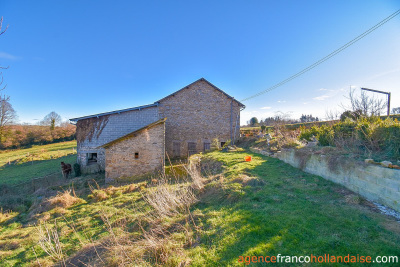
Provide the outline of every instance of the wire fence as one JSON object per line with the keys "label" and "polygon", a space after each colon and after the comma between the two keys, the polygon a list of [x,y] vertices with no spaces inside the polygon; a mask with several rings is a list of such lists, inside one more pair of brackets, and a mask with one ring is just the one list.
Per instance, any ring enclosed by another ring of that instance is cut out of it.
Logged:
{"label": "wire fence", "polygon": [[29,194],[34,192],[41,188],[48,188],[46,187],[61,185],[66,183],[68,179],[64,178],[62,174],[61,169],[59,172],[55,172],[41,177],[37,177],[25,182],[13,185],[1,184],[0,187],[0,196],[8,194],[19,194],[24,193]]}
{"label": "wire fence", "polygon": [[4,157],[0,158],[0,166],[7,166],[25,164],[35,164],[40,163],[46,160],[52,160],[61,158],[67,156],[71,155],[76,154],[76,149],[75,147],[71,149],[56,150],[58,151],[48,152],[40,152],[42,151],[36,152],[27,152],[26,154],[20,155],[16,155],[8,157]]}

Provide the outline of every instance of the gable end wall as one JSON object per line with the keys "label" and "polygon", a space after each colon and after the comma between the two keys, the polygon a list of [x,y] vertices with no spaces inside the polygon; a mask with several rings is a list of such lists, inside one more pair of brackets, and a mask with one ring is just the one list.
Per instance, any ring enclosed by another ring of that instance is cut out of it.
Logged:
{"label": "gable end wall", "polygon": [[170,157],[173,157],[173,143],[175,143],[175,148],[179,143],[180,153],[180,157],[188,157],[188,142],[194,142],[197,153],[203,151],[204,147],[204,143],[211,143],[216,137],[221,142],[225,142],[231,139],[231,113],[232,115],[232,134],[234,134],[236,128],[236,140],[239,136],[240,122],[240,105],[205,81],[200,81],[192,84],[183,90],[159,102],[159,118],[166,117],[167,120],[165,124],[166,130],[166,151]]}

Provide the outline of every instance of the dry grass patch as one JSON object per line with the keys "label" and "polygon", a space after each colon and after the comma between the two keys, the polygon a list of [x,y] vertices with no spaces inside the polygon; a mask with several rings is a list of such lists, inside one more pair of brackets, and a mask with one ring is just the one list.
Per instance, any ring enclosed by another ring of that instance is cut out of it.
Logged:
{"label": "dry grass patch", "polygon": [[47,259],[36,259],[34,262],[30,263],[29,267],[39,267],[50,266],[54,266],[55,262],[50,259],[46,258]]}
{"label": "dry grass patch", "polygon": [[108,193],[103,190],[99,189],[96,189],[91,192],[93,193],[89,195],[88,198],[94,199],[96,202],[106,200],[111,197],[111,196],[107,194]]}
{"label": "dry grass patch", "polygon": [[13,218],[18,215],[17,214],[16,212],[6,211],[4,212],[1,208],[0,213],[0,223],[4,222]]}
{"label": "dry grass patch", "polygon": [[123,194],[134,192],[140,189],[139,185],[137,184],[130,184],[130,185],[118,187],[112,186],[112,185],[104,189],[100,189],[99,186],[97,189],[91,188],[91,193],[88,197],[96,201],[97,202],[106,200],[112,197],[118,197],[122,195]]}
{"label": "dry grass patch", "polygon": [[139,189],[138,185],[134,184],[132,184],[125,186],[123,189],[123,193],[129,193],[137,191]]}
{"label": "dry grass patch", "polygon": [[56,219],[54,222],[54,226],[52,227],[45,223],[42,224],[37,227],[37,234],[39,238],[38,244],[55,262],[60,262],[62,266],[65,266],[65,255],[63,251],[63,246],[60,240],[59,230],[57,224]]}
{"label": "dry grass patch", "polygon": [[261,179],[257,177],[250,177],[245,174],[240,174],[238,177],[233,180],[232,179],[232,183],[239,183],[245,186],[250,186],[254,187],[259,186],[263,186],[267,183]]}
{"label": "dry grass patch", "polygon": [[65,191],[56,195],[56,196],[49,199],[48,198],[48,203],[49,201],[51,207],[60,207],[65,209],[70,207],[76,204],[79,204],[84,202],[84,200],[80,198],[76,197],[76,196],[73,190],[67,190]]}
{"label": "dry grass patch", "polygon": [[42,222],[46,221],[50,219],[52,214],[56,217],[64,215],[69,212],[67,209],[77,204],[85,203],[84,200],[76,196],[74,190],[69,189],[59,193],[55,196],[47,199],[45,198],[39,201],[35,201],[28,211],[28,216],[29,221],[33,222],[38,221]]}

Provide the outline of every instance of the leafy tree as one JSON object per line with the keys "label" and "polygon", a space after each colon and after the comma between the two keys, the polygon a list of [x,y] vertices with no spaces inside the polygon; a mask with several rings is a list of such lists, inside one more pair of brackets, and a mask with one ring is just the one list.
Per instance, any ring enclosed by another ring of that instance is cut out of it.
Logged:
{"label": "leafy tree", "polygon": [[62,120],[61,116],[55,112],[53,111],[44,117],[44,118],[40,123],[40,125],[50,126],[50,129],[53,130],[54,130],[55,126],[59,126],[61,124]]}
{"label": "leafy tree", "polygon": [[311,115],[306,115],[302,114],[302,116],[300,118],[300,122],[304,123],[305,122],[310,122],[319,121],[318,117],[314,117],[310,114]]}
{"label": "leafy tree", "polygon": [[252,117],[250,120],[250,125],[252,126],[256,126],[254,125],[258,124],[258,119],[256,117]]}
{"label": "leafy tree", "polygon": [[351,120],[356,121],[362,114],[363,113],[359,110],[360,111],[352,111],[348,110],[344,112],[340,115],[340,120],[345,122],[346,118],[350,118]]}

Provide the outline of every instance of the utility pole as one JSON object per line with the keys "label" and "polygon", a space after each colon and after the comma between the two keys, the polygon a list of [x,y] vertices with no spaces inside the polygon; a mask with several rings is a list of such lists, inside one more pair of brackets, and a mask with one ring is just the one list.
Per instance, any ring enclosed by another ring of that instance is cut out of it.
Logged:
{"label": "utility pole", "polygon": [[390,114],[390,102],[391,94],[390,92],[386,92],[372,89],[366,88],[361,88],[361,90],[369,91],[373,92],[380,93],[388,95],[387,106],[387,116],[391,115]]}

